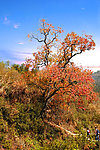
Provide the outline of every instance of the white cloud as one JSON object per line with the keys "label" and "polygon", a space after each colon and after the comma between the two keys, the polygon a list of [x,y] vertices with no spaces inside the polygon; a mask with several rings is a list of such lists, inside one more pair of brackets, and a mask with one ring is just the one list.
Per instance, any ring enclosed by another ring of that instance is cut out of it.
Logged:
{"label": "white cloud", "polygon": [[85,8],[81,8],[81,10],[85,10]]}
{"label": "white cloud", "polygon": [[83,66],[84,69],[92,69],[90,70],[95,71],[100,70],[100,45],[99,45],[97,46],[96,46],[95,50],[87,51],[82,54],[78,55],[74,58],[73,57],[73,61],[74,61],[76,65],[81,66]]}
{"label": "white cloud", "polygon": [[23,45],[25,44],[23,42],[19,42],[16,44]]}
{"label": "white cloud", "polygon": [[6,15],[3,20],[3,24],[10,24],[10,21],[7,17]]}
{"label": "white cloud", "polygon": [[8,20],[6,16],[4,19],[4,21],[7,21]]}
{"label": "white cloud", "polygon": [[17,53],[16,51],[15,55],[16,53],[16,57],[18,57],[20,59],[26,59],[28,57],[29,58],[33,58],[33,54],[31,53],[27,53],[21,52],[23,53]]}
{"label": "white cloud", "polygon": [[6,16],[2,19],[2,23],[6,25],[10,25],[9,24],[15,29],[17,29],[21,26],[20,25],[19,23],[15,23],[11,20],[8,20],[10,19]]}
{"label": "white cloud", "polygon": [[19,24],[15,24],[12,26],[16,29],[18,29],[20,25]]}

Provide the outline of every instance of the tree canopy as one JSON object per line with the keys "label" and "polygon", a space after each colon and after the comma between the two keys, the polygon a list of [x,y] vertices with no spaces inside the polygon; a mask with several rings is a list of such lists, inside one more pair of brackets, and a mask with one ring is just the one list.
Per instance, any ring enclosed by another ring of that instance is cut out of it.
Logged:
{"label": "tree canopy", "polygon": [[92,78],[92,72],[88,70],[83,70],[83,69],[76,66],[72,60],[72,58],[86,51],[93,50],[94,50],[95,46],[95,43],[91,35],[85,35],[87,34],[80,36],[75,33],[76,32],[68,33],[63,40],[59,38],[61,33],[64,32],[60,27],[54,28],[53,24],[48,24],[43,18],[41,21],[41,28],[39,29],[40,33],[40,38],[36,37],[32,32],[32,34],[28,34],[28,38],[32,40],[34,39],[43,44],[40,49],[37,52],[33,53],[33,59],[27,59],[26,64],[27,67],[32,68],[32,70],[37,70],[38,67],[38,69],[37,73],[33,74],[30,70],[26,76],[27,76],[27,83],[30,85],[35,85],[33,86],[37,89],[39,96],[40,94],[39,100],[42,104],[42,109],[40,114],[43,120],[46,117],[47,111],[50,111],[51,117],[48,118],[52,120],[53,120],[54,116],[53,117],[54,112],[57,112],[57,115],[62,115],[63,110],[64,110],[68,109],[71,104],[71,103],[75,103],[76,107],[79,108],[85,109],[85,105],[88,104],[96,99],[96,94],[93,90],[93,84],[94,82]]}

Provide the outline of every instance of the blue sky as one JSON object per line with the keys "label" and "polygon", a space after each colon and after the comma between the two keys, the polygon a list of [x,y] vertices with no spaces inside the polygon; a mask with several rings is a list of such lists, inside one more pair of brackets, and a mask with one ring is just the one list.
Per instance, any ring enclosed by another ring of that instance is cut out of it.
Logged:
{"label": "blue sky", "polygon": [[77,33],[78,34],[82,34],[84,31],[86,34],[90,34],[93,35],[93,39],[95,40],[96,45],[96,49],[93,51],[85,53],[80,56],[78,56],[74,59],[75,63],[79,65],[83,65],[84,67],[88,66],[92,66],[89,68],[95,70],[100,70],[100,58],[100,4],[100,0],[46,0],[2,0],[4,1],[0,1],[0,61],[5,61],[9,60],[12,63],[20,63],[24,62],[26,57],[30,57],[34,51],[36,51],[37,44],[36,41],[30,42],[27,38],[27,34],[31,32],[36,32],[39,27],[40,20],[43,18],[47,20],[48,23],[52,23],[55,27],[59,26],[62,27],[65,32],[64,34],[66,34],[73,31]]}

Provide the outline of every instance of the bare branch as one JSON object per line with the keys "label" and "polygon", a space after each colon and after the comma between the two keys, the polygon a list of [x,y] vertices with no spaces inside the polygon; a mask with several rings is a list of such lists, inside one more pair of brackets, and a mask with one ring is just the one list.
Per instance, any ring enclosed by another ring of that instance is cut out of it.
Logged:
{"label": "bare branch", "polygon": [[33,35],[32,34],[31,39],[33,38],[37,40],[39,42],[43,42],[45,40],[40,40]]}
{"label": "bare branch", "polygon": [[48,43],[46,44],[49,45],[52,43],[53,43],[57,36],[55,32],[55,35],[52,40]]}
{"label": "bare branch", "polygon": [[63,67],[64,69],[66,66],[74,56],[75,56],[82,53],[84,51],[80,50],[81,51],[74,54],[70,56],[72,57],[69,57],[67,61],[65,63]]}

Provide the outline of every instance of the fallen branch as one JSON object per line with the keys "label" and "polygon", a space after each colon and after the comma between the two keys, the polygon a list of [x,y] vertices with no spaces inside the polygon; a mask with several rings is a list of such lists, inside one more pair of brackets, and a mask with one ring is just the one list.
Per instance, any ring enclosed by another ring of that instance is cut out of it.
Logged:
{"label": "fallen branch", "polygon": [[72,133],[71,131],[67,130],[64,128],[60,126],[55,124],[55,123],[50,122],[46,120],[43,120],[44,122],[55,128],[59,128],[60,130],[65,132],[66,134],[74,136],[78,136],[79,134]]}

